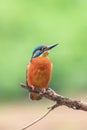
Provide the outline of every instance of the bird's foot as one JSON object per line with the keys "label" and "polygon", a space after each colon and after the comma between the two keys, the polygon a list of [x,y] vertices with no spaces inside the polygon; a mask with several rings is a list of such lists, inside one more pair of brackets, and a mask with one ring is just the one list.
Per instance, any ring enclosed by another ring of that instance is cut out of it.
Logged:
{"label": "bird's foot", "polygon": [[31,87],[34,92],[35,87],[32,85]]}
{"label": "bird's foot", "polygon": [[44,93],[46,93],[46,88],[43,88],[42,91]]}

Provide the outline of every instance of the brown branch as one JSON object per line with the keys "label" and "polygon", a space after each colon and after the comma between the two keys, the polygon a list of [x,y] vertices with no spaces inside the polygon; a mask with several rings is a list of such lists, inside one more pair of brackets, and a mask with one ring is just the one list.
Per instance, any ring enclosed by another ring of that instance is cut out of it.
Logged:
{"label": "brown branch", "polygon": [[25,84],[21,83],[20,85],[22,85],[20,86],[26,89],[30,92],[34,92],[40,94],[41,97],[44,97],[56,102],[56,104],[48,108],[50,109],[43,115],[42,116],[31,123],[20,130],[24,130],[35,124],[41,120],[48,115],[51,111],[57,107],[64,105],[75,110],[80,110],[87,111],[87,103],[85,102],[80,101],[71,99],[67,97],[62,96],[58,94],[53,90],[50,88],[47,89],[45,93],[43,93],[39,90],[38,89],[32,90],[33,89]]}
{"label": "brown branch", "polygon": [[45,93],[43,93],[37,89],[36,89],[33,91],[31,87],[29,87],[25,84],[22,83],[20,84],[23,88],[28,89],[29,92],[34,92],[40,94],[40,96],[44,97],[56,102],[57,106],[56,104],[56,108],[58,106],[64,105],[68,107],[76,110],[80,110],[87,111],[87,103],[85,102],[80,101],[78,100],[74,100],[70,98],[62,96],[58,94],[53,90],[50,88],[47,89]]}

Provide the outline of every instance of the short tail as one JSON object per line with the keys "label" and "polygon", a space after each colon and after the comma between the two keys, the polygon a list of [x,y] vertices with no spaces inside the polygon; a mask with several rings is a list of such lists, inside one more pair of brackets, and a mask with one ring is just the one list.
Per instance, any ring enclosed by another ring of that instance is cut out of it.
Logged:
{"label": "short tail", "polygon": [[31,92],[29,95],[29,97],[33,100],[40,100],[42,98],[39,94]]}

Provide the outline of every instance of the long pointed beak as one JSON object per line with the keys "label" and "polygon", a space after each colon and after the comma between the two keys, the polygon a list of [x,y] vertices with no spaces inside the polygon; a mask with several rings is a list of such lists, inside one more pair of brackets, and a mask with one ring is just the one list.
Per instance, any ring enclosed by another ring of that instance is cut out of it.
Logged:
{"label": "long pointed beak", "polygon": [[60,44],[52,44],[54,45],[46,46],[48,47],[44,50],[46,51],[51,49]]}

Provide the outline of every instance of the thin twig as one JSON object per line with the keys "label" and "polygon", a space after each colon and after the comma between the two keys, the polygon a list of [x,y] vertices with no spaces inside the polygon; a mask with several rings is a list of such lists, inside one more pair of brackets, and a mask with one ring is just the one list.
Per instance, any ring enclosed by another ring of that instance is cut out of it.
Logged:
{"label": "thin twig", "polygon": [[24,130],[30,127],[38,122],[48,115],[54,108],[56,105],[52,105],[54,106],[50,107],[50,109],[43,115],[42,116],[31,123],[20,130]]}
{"label": "thin twig", "polygon": [[80,110],[87,111],[87,103],[85,102],[80,101],[78,100],[74,100],[67,97],[62,96],[58,94],[53,90],[50,88],[47,89],[45,93],[43,93],[39,90],[37,89],[31,90],[33,89],[25,84],[21,83],[20,85],[22,85],[20,86],[26,89],[30,92],[38,93],[41,97],[44,97],[51,100],[56,102],[56,104],[48,108],[50,109],[43,115],[39,118],[34,121],[30,124],[21,129],[22,130],[24,130],[35,124],[41,120],[45,117],[54,109],[59,106],[65,105],[66,106],[75,110]]}

